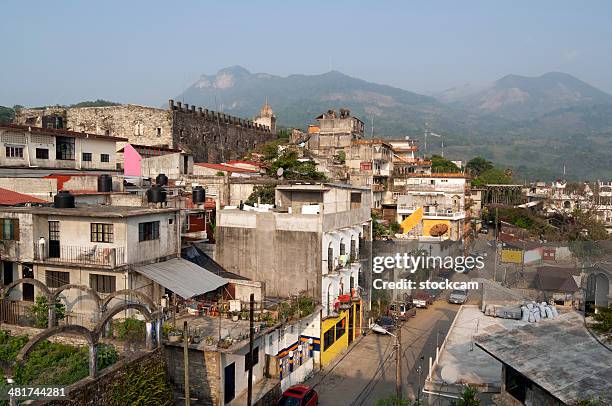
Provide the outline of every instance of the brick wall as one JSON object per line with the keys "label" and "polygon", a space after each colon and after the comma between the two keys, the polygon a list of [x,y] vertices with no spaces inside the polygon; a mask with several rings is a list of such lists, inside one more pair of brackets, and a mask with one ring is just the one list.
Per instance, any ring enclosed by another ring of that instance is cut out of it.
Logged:
{"label": "brick wall", "polygon": [[[205,405],[216,406],[221,404],[220,397],[221,391],[219,387],[220,383],[219,367],[220,363],[218,352],[205,351],[189,349],[189,369],[190,397],[198,400],[194,402],[199,405]],[[176,393],[184,393],[184,358],[182,346],[164,345],[164,351],[169,378]]]}

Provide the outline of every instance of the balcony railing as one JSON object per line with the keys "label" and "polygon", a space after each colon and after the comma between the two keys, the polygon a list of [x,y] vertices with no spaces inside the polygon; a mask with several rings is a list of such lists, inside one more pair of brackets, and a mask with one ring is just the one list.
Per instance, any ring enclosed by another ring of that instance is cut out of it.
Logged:
{"label": "balcony railing", "polygon": [[63,245],[59,247],[50,247],[45,250],[38,248],[35,252],[35,260],[52,263],[76,264],[87,265],[96,265],[112,267],[123,265],[126,263],[124,247],[105,247],[101,245],[93,245],[89,247],[77,246],[67,246]]}
{"label": "balcony railing", "polygon": [[[435,217],[456,219],[460,219],[465,217],[465,211],[451,211],[441,210],[435,211],[429,210],[431,211],[424,211],[422,216],[429,217]],[[413,212],[419,207],[411,206],[398,205],[398,210],[403,210]]]}

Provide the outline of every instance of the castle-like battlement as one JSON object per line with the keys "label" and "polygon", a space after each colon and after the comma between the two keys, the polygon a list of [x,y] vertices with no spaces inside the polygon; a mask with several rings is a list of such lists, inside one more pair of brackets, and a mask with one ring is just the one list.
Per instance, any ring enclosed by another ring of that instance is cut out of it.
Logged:
{"label": "castle-like battlement", "polygon": [[255,123],[251,120],[229,115],[204,108],[195,106],[180,102],[176,102],[172,99],[169,99],[168,104],[168,110],[175,112],[193,115],[197,117],[200,117],[205,120],[223,124],[229,124],[236,125],[241,127],[269,133],[271,132],[270,127],[260,124]]}

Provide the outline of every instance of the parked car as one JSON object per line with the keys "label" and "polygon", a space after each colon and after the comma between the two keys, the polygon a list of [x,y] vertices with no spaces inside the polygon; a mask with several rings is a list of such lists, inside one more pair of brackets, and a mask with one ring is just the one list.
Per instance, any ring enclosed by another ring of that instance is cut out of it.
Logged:
{"label": "parked car", "polygon": [[396,304],[394,303],[389,306],[389,308],[387,312],[387,316],[392,317],[399,317],[400,320],[404,321],[411,317],[416,317],[416,309],[412,303],[400,304]]}
{"label": "parked car", "polygon": [[412,301],[415,307],[418,308],[427,308],[429,304],[430,305],[433,304],[434,298],[426,291],[417,291],[413,294],[412,299]]}
{"label": "parked car", "polygon": [[466,290],[453,290],[450,294],[448,298],[448,302],[450,303],[457,304],[463,304],[467,302],[468,296],[468,291]]}
{"label": "parked car", "polygon": [[381,329],[387,332],[393,332],[395,329],[395,322],[394,318],[386,316],[381,316],[376,320],[375,324],[372,329],[374,332],[382,334],[384,333]]}
{"label": "parked car", "polygon": [[308,386],[302,385],[295,385],[288,388],[283,394],[281,398],[277,404],[277,406],[313,406],[318,405],[318,393],[313,389]]}

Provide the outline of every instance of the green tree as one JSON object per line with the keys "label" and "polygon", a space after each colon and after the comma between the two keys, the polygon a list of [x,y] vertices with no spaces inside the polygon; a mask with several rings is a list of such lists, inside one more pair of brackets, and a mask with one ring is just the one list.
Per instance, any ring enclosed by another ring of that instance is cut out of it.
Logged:
{"label": "green tree", "polygon": [[472,185],[476,186],[480,186],[488,184],[512,184],[512,178],[507,175],[503,170],[496,168],[492,168],[482,172],[479,176],[472,181]]}
{"label": "green tree", "polygon": [[434,155],[431,157],[432,165],[432,172],[437,173],[445,172],[449,172],[453,173],[456,172],[460,172],[460,168],[452,162],[443,157],[439,155]]}
{"label": "green tree", "polygon": [[476,396],[477,392],[474,388],[467,386],[462,393],[461,398],[455,401],[451,401],[451,406],[480,406],[480,400]]}
{"label": "green tree", "polygon": [[489,161],[482,157],[478,156],[468,161],[465,168],[469,171],[472,176],[477,177],[482,173],[488,170],[493,169],[493,164]]}
{"label": "green tree", "polygon": [[275,204],[275,185],[271,184],[272,185],[258,185],[254,186],[253,191],[249,196],[245,203],[251,206],[258,202],[258,198],[262,204]]}

